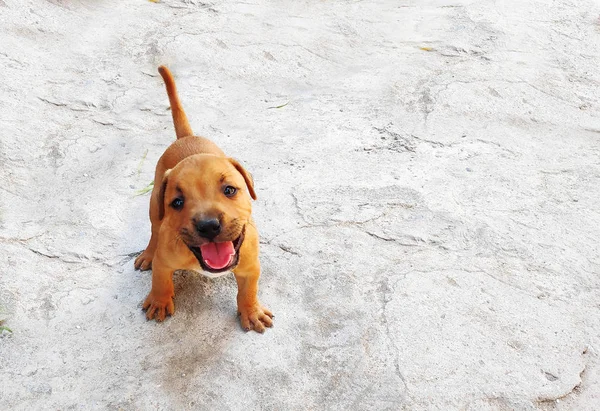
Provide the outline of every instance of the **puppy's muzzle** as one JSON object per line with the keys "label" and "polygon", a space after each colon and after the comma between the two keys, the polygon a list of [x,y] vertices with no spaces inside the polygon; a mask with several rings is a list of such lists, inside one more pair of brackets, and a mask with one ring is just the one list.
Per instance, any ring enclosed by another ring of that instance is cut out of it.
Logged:
{"label": "puppy's muzzle", "polygon": [[187,244],[189,248],[197,259],[203,271],[214,273],[218,273],[230,270],[237,266],[240,257],[239,254],[245,235],[245,225],[238,237],[232,240],[219,242],[210,242],[197,246]]}
{"label": "puppy's muzzle", "polygon": [[207,219],[199,220],[195,223],[195,227],[198,235],[211,241],[217,236],[221,233],[221,225],[218,219],[214,218],[210,218],[212,219]]}

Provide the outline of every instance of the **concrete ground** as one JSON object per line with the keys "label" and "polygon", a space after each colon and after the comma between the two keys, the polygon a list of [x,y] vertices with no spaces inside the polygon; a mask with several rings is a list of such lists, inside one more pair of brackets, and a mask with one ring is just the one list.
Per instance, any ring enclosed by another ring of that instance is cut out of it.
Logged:
{"label": "concrete ground", "polygon": [[[591,1],[339,0],[324,1],[148,0],[0,0],[0,303],[4,330],[0,339],[0,407],[4,409],[409,410],[594,410],[600,402],[600,3]],[[140,304],[150,288],[151,273],[133,271],[133,259],[149,241],[148,195],[137,195],[152,179],[157,159],[174,138],[167,98],[156,67],[165,63],[173,70],[194,131],[212,139],[254,173],[259,198],[253,210],[262,237],[260,298],[275,314],[275,327],[262,334],[242,332],[236,317],[234,276],[211,280],[194,273],[176,274],[176,314],[164,323],[146,322]]]}

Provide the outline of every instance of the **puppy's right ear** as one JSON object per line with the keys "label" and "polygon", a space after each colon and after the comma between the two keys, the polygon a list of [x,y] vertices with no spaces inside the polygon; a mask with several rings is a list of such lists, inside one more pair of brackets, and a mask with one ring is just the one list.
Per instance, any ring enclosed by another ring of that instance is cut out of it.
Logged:
{"label": "puppy's right ear", "polygon": [[167,169],[164,173],[160,189],[159,189],[157,201],[158,201],[158,212],[159,220],[162,220],[164,216],[165,210],[164,202],[165,202],[164,198],[169,175],[171,171],[171,169]]}
{"label": "puppy's right ear", "polygon": [[254,189],[254,184],[252,176],[249,172],[245,170],[243,166],[236,160],[232,158],[228,159],[242,176],[244,179],[247,186],[249,192],[253,200],[257,199]]}

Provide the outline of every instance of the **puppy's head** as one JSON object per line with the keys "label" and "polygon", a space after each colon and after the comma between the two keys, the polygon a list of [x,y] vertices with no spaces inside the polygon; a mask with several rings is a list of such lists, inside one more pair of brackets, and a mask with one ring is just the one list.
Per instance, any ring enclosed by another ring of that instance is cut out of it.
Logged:
{"label": "puppy's head", "polygon": [[184,159],[171,170],[165,173],[159,195],[159,218],[177,234],[177,241],[183,241],[198,259],[203,269],[210,272],[220,272],[228,270],[236,266],[239,260],[239,250],[244,240],[245,228],[250,221],[251,207],[250,197],[256,199],[251,176],[236,160],[207,154],[197,154]]}

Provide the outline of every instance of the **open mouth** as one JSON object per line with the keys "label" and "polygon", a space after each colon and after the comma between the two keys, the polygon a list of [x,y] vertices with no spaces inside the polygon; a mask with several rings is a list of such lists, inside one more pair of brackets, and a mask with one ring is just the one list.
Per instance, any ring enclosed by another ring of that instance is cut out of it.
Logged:
{"label": "open mouth", "polygon": [[198,246],[188,246],[199,262],[203,270],[212,273],[218,273],[230,270],[238,264],[239,260],[239,251],[244,239],[245,227],[238,238],[232,241],[218,242],[211,242]]}

